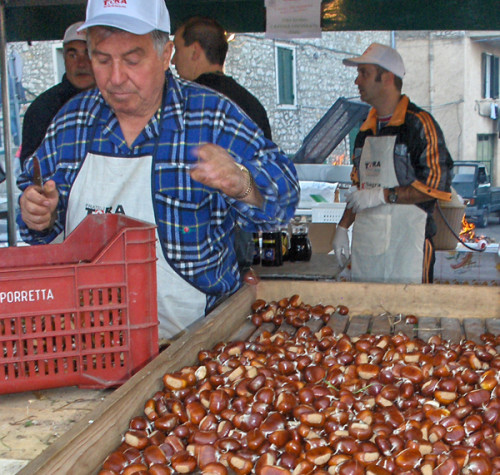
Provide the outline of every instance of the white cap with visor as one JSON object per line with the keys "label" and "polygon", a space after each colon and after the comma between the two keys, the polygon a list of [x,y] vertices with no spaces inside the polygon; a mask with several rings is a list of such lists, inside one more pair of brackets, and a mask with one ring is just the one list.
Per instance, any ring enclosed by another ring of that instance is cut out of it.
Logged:
{"label": "white cap with visor", "polygon": [[139,35],[147,34],[154,30],[159,30],[165,32],[170,33],[170,17],[164,0],[88,0],[86,15],[86,20],[78,31],[94,26],[109,26],[121,29],[134,34]]}
{"label": "white cap with visor", "polygon": [[79,41],[86,41],[86,31],[79,31],[79,29],[84,22],[80,21],[69,26],[66,30],[63,39],[63,44],[69,43],[69,42],[78,40]]}
{"label": "white cap with visor", "polygon": [[343,59],[343,64],[347,66],[357,66],[361,64],[373,64],[378,65],[391,72],[402,79],[405,74],[405,69],[402,57],[400,55],[396,50],[388,46],[377,43],[372,43],[361,56]]}

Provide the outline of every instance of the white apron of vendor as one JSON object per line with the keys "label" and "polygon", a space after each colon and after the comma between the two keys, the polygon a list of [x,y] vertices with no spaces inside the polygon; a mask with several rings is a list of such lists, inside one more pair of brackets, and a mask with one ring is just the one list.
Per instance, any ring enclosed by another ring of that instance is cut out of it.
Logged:
{"label": "white apron of vendor", "polygon": [[[152,156],[130,157],[115,157],[96,155],[89,152],[70,191],[65,230],[67,236],[87,215],[90,209],[92,213],[118,212],[148,222],[155,223],[154,209],[152,200],[151,179]],[[174,271],[165,258],[157,234],[157,278],[159,333],[160,340],[173,337],[193,322],[204,315],[206,304],[206,296]]]}
{"label": "white apron of vendor", "polygon": [[[383,204],[376,207],[363,210],[358,212],[354,221],[352,237],[352,280],[357,281],[403,283],[422,283],[423,254],[425,235],[426,213],[415,205]],[[360,159],[359,170],[360,189],[377,187],[391,188],[399,185],[395,172],[394,161],[395,136],[383,136],[381,137],[368,137],[365,141]]]}

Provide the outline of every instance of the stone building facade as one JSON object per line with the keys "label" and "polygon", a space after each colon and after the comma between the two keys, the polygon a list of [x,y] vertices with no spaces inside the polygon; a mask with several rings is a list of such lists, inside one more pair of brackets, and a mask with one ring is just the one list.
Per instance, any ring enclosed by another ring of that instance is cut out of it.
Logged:
{"label": "stone building facade", "polygon": [[[477,160],[485,162],[495,186],[500,186],[500,99],[498,94],[500,46],[500,31],[407,31],[397,33],[395,37],[397,48],[404,60],[407,72],[404,82],[404,87],[413,101],[430,112],[436,119],[443,130],[449,150],[454,160]],[[488,65],[486,69],[485,58]]]}

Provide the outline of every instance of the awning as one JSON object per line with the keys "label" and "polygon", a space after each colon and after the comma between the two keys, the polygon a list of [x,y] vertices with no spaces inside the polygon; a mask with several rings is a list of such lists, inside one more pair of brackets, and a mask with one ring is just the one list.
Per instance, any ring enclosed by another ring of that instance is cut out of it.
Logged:
{"label": "awning", "polygon": [[[324,0],[322,4],[322,30],[327,31],[358,30],[497,30],[500,23],[500,11],[497,0]],[[0,66],[2,79],[7,77],[6,43],[16,41],[54,40],[62,38],[68,24],[84,19],[85,15],[86,0],[0,0]],[[193,15],[202,15],[214,17],[230,32],[265,32],[265,0],[165,0],[169,10],[173,30],[186,18]],[[7,119],[4,123],[5,152],[8,198],[9,245],[15,245],[14,198],[14,181],[12,167],[10,140],[10,123]],[[7,80],[2,80],[3,116],[10,117]],[[146,5],[149,0],[143,0]]]}
{"label": "awning", "polygon": [[[500,24],[500,11],[497,0],[327,0],[322,2],[322,27],[323,31],[348,30],[497,30]],[[28,41],[61,39],[68,24],[84,19],[86,0],[0,0],[5,5],[6,31],[6,41]],[[202,15],[214,17],[230,32],[265,32],[265,0],[165,0],[171,17],[173,30],[184,19],[193,15]]]}

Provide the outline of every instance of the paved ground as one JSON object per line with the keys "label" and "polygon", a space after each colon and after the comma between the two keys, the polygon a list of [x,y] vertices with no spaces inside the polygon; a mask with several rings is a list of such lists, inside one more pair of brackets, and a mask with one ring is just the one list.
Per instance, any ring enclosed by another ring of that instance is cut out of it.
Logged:
{"label": "paved ground", "polygon": [[22,393],[6,394],[0,396],[2,402],[0,414],[0,475],[14,475],[30,461],[35,458],[58,438],[69,430],[74,424],[90,414],[112,390],[102,390],[80,389],[76,387],[69,387],[44,390],[27,391]]}
{"label": "paved ground", "polygon": [[493,240],[497,243],[500,243],[500,218],[496,216],[490,218],[490,223],[488,227],[484,228],[476,228],[476,235],[483,235]]}

